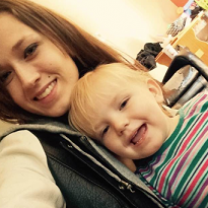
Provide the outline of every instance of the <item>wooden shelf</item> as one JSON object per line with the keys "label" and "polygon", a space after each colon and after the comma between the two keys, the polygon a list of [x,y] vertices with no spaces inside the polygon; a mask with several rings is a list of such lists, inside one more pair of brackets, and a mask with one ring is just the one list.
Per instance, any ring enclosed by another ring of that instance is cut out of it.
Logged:
{"label": "wooden shelf", "polygon": [[[190,51],[198,56],[204,63],[208,65],[208,43],[199,39],[195,34],[194,29],[195,26],[204,18],[203,13],[200,13],[191,23],[190,25],[183,30],[176,36],[171,44],[175,49],[178,46],[176,45],[184,46],[188,47]],[[156,62],[164,65],[169,66],[172,60],[164,53],[162,52],[160,52],[156,58]]]}

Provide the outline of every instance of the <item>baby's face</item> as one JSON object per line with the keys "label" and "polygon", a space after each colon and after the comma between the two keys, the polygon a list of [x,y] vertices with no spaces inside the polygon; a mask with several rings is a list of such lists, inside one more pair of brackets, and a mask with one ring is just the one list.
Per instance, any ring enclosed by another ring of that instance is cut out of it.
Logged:
{"label": "baby's face", "polygon": [[172,132],[178,123],[166,115],[162,110],[158,103],[158,101],[162,99],[161,90],[159,86],[153,81],[141,84],[135,84],[131,83],[127,86],[119,85],[112,90],[108,97],[100,102],[97,99],[97,108],[93,113],[97,119],[92,123],[95,130],[95,138],[117,155],[127,158],[135,159],[139,159],[147,157],[155,153],[161,146],[166,139]]}

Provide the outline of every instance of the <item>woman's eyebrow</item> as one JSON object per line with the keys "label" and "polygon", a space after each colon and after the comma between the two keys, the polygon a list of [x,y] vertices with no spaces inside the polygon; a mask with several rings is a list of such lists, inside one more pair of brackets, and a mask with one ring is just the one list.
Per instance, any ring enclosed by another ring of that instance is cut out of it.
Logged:
{"label": "woman's eyebrow", "polygon": [[12,48],[12,51],[14,51],[18,49],[20,47],[24,40],[24,38],[22,38],[18,41],[17,42]]}

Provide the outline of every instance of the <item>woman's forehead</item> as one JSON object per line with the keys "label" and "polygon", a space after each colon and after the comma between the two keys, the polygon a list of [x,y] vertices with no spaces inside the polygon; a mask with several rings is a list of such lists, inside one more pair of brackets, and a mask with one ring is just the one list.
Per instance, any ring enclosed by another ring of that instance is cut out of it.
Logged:
{"label": "woman's forehead", "polygon": [[22,45],[28,41],[32,40],[36,40],[42,35],[37,32],[17,19],[12,15],[8,13],[0,13],[0,49],[1,47],[0,54],[0,64],[2,64],[2,61],[5,60],[9,59],[10,55],[11,55],[16,51],[21,48]]}
{"label": "woman's forehead", "polygon": [[[12,15],[7,13],[0,13],[0,41],[2,42],[6,41],[4,39],[10,40],[11,42],[11,38],[15,39],[15,37],[18,37],[24,33],[25,34],[33,32],[32,28],[29,27],[20,21]],[[6,42],[8,42],[7,40]]]}
{"label": "woman's forehead", "polygon": [[19,20],[11,14],[10,13],[2,12],[4,13],[0,13],[0,35],[3,34],[9,34],[11,35],[7,37],[9,38],[13,33],[15,33],[14,35],[22,34],[24,31],[24,33],[28,31],[28,33],[31,32],[37,32],[30,27]]}
{"label": "woman's forehead", "polygon": [[24,24],[19,21],[15,16],[10,13],[6,12],[0,12],[0,17],[1,25],[0,29],[2,29],[2,26],[6,26],[6,24],[9,28],[10,25],[17,24],[19,23]]}

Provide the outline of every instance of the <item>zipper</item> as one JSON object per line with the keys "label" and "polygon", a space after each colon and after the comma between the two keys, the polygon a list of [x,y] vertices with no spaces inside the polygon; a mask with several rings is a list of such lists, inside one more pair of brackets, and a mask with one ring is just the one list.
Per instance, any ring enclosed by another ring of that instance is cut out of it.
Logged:
{"label": "zipper", "polygon": [[125,190],[125,189],[130,191],[131,193],[135,193],[135,189],[134,191],[133,188],[131,184],[123,180],[120,181],[119,189],[121,190]]}
{"label": "zipper", "polygon": [[86,136],[81,136],[80,139],[81,143],[89,149],[89,150],[94,151],[94,150],[91,145],[88,141]]}

